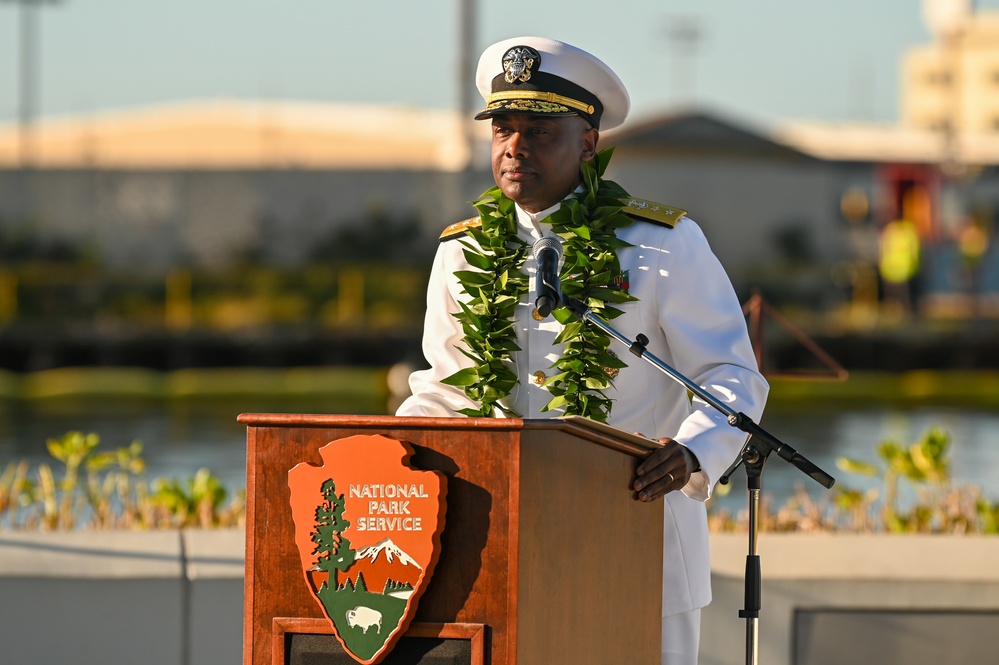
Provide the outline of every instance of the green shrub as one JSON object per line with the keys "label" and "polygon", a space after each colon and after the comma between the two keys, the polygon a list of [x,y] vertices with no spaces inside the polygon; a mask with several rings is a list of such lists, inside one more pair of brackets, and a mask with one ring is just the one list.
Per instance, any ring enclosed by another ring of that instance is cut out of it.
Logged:
{"label": "green shrub", "polygon": [[100,439],[97,434],[72,431],[57,439],[49,439],[46,444],[50,454],[62,467],[58,474],[49,463],[40,464],[32,475],[28,464],[22,461],[9,463],[0,478],[0,525],[13,529],[67,530],[72,529],[148,529],[198,527],[204,528],[242,526],[245,518],[245,491],[241,490],[227,503],[227,492],[219,479],[206,469],[199,470],[194,477],[183,481],[156,478],[150,486],[145,477],[146,466],[141,454],[143,445],[137,441],[113,451],[98,451]]}
{"label": "green shrub", "polygon": [[[245,489],[240,489],[231,499],[222,482],[207,469],[201,469],[192,477],[180,480],[163,478],[147,481],[141,443],[137,441],[113,451],[100,451],[100,436],[73,431],[45,443],[57,465],[42,463],[32,470],[26,461],[9,462],[0,475],[0,528],[33,530],[104,529],[142,529],[241,527],[245,521]],[[847,474],[880,479],[880,487],[860,491],[840,483],[820,499],[813,498],[800,482],[793,496],[775,508],[763,493],[759,518],[760,530],[779,532],[839,531],[869,533],[914,533],[999,534],[999,501],[991,501],[977,485],[954,486],[950,474],[950,436],[942,429],[932,428],[907,447],[888,440],[876,446],[877,463],[840,457],[836,465]],[[709,520],[712,531],[745,531],[748,516],[709,507]],[[903,484],[911,490],[912,500],[901,500]]]}
{"label": "green shrub", "polygon": [[[952,485],[950,471],[950,436],[941,428],[931,428],[907,447],[890,440],[880,443],[875,450],[879,461],[875,463],[842,457],[837,462],[838,468],[847,473],[870,478],[880,478],[880,489],[874,488],[865,491],[837,485],[820,500],[815,500],[799,482],[793,497],[775,509],[763,497],[759,518],[760,529],[779,532],[802,531],[827,531],[903,533],[999,534],[999,501],[991,501],[977,485]],[[710,525],[713,531],[733,531],[747,529],[748,515],[711,510]],[[912,490],[913,500],[903,502],[900,496],[903,483]]]}

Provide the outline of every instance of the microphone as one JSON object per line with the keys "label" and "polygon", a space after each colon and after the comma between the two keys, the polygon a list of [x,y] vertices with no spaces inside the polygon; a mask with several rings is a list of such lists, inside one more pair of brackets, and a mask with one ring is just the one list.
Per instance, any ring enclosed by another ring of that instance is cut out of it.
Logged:
{"label": "microphone", "polygon": [[553,308],[557,306],[561,297],[559,274],[559,268],[563,253],[561,242],[558,238],[545,236],[539,239],[533,244],[533,253],[537,263],[536,288],[537,297],[535,303],[539,315],[543,318],[547,317]]}

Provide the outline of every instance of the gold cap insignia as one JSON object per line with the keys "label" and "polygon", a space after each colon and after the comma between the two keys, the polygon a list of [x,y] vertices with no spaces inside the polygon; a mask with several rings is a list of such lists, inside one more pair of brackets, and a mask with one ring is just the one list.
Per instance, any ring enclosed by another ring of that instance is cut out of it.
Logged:
{"label": "gold cap insignia", "polygon": [[507,51],[503,57],[502,62],[506,83],[514,83],[515,81],[526,82],[530,80],[534,66],[540,66],[540,54],[535,49],[525,46],[515,46]]}

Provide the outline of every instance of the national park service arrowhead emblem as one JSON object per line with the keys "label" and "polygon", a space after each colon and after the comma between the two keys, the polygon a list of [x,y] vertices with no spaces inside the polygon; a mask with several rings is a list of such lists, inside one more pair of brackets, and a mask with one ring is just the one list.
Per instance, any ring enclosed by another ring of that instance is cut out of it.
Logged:
{"label": "national park service arrowhead emblem", "polygon": [[416,470],[407,465],[414,451],[408,444],[379,435],[356,435],[328,443],[319,450],[324,465],[298,464],[288,473],[296,540],[307,585],[328,619],[340,644],[357,661],[365,665],[375,664],[390,652],[415,615],[418,599],[429,582],[438,557],[445,510],[446,478],[441,472]]}

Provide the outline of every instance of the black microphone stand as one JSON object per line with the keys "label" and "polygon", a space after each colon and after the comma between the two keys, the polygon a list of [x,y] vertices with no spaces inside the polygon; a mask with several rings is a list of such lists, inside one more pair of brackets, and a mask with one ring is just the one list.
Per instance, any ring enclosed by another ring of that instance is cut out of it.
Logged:
{"label": "black microphone stand", "polygon": [[772,435],[743,413],[735,411],[669,365],[647,351],[648,338],[639,332],[634,342],[621,334],[579,301],[563,294],[562,302],[580,321],[592,323],[609,335],[629,347],[631,353],[649,362],[727,417],[728,423],[749,435],[738,457],[719,479],[720,484],[727,484],[731,476],[740,465],[745,465],[747,475],[749,511],[749,552],[747,558],[745,578],[745,607],[738,615],[747,620],[746,643],[746,665],[756,665],[758,661],[758,628],[762,587],[760,558],[757,552],[759,508],[763,469],[768,456],[774,452],[826,488],[831,488],[836,480],[795,450]]}

